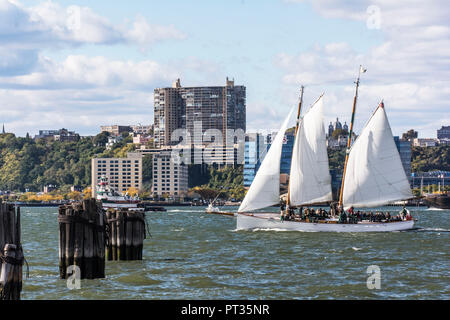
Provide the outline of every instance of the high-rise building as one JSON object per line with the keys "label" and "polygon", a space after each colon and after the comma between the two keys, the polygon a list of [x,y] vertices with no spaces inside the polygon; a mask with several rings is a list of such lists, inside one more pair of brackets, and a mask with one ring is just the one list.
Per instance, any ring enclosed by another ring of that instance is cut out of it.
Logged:
{"label": "high-rise building", "polygon": [[[245,147],[244,180],[244,186],[249,187],[253,181],[261,164],[263,161],[271,145],[271,143],[277,134],[276,132],[264,137],[261,135],[256,135],[256,137],[251,135],[246,139]],[[283,140],[282,150],[280,162],[280,173],[283,179],[290,174],[292,154],[295,138],[294,132],[293,130],[286,133]]]}
{"label": "high-rise building", "polygon": [[411,148],[411,141],[407,140],[401,139],[397,136],[393,138],[395,142],[400,155],[401,160],[405,173],[409,180],[411,180],[411,159],[412,155]]}
{"label": "high-rise building", "polygon": [[296,132],[292,131],[291,132],[287,132],[283,141],[280,169],[280,174],[290,174],[292,155],[295,139],[295,133]]}
{"label": "high-rise building", "polygon": [[202,136],[208,129],[217,129],[222,133],[223,144],[226,144],[227,133],[231,130],[246,130],[246,90],[245,86],[235,86],[233,81],[231,81],[227,78],[225,86],[194,87],[182,87],[179,79],[173,83],[172,88],[157,88],[154,92],[154,127],[155,145],[158,149],[163,146],[176,145],[181,141],[175,136],[175,141],[171,141],[172,133],[178,129],[184,129],[189,133],[192,140],[198,138],[194,136],[194,129],[201,130]]}
{"label": "high-rise building", "polygon": [[110,186],[116,191],[120,193],[126,193],[127,190],[132,187],[141,190],[142,186],[142,158],[139,154],[135,156],[130,156],[126,158],[93,158],[92,161],[91,179],[92,189],[92,196],[95,197],[95,193],[98,182],[101,177],[104,176],[108,177]]}
{"label": "high-rise building", "polygon": [[246,134],[245,146],[244,161],[243,177],[244,183],[244,187],[250,187],[263,160],[266,154],[268,149],[268,145],[265,136],[261,134],[257,133]]}

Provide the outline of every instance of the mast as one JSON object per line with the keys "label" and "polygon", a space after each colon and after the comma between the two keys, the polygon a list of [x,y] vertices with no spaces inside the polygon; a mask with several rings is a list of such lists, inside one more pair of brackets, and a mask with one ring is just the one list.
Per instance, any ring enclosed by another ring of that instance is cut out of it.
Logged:
{"label": "mast", "polygon": [[[296,138],[297,134],[299,128],[299,124],[301,112],[301,107],[302,109],[304,91],[304,87],[302,84],[301,89],[300,100],[299,102],[297,118],[296,123],[295,134],[295,136]],[[291,179],[289,179],[288,190],[288,192],[286,202],[286,214],[288,209],[288,208],[290,205],[290,187]]]}
{"label": "mast", "polygon": [[351,146],[351,142],[352,138],[354,122],[355,117],[356,107],[358,96],[358,92],[360,83],[360,79],[361,73],[365,73],[367,69],[363,69],[362,65],[360,65],[360,67],[358,77],[355,83],[356,85],[356,89],[353,104],[353,108],[351,121],[347,145],[345,162],[342,180],[340,192],[339,203],[339,207],[342,207],[343,197],[344,183],[346,172],[349,155]]}

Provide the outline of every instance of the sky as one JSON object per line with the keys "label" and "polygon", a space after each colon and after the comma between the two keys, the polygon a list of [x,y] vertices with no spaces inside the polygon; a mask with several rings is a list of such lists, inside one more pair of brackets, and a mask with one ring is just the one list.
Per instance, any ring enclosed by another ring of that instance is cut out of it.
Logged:
{"label": "sky", "polygon": [[170,86],[179,77],[183,86],[223,86],[227,76],[247,88],[247,131],[277,129],[291,108],[298,104],[300,86],[305,85],[304,101],[307,107],[325,92],[325,125],[339,117],[342,122],[350,120],[356,79],[360,64],[368,70],[362,75],[354,130],[359,132],[383,98],[394,136],[415,128],[421,138],[435,138],[437,129],[450,124],[450,8],[446,0],[421,1],[417,0],[233,0],[103,1],[64,1],[0,0],[0,126],[3,122],[7,131],[24,137],[27,132],[34,136],[39,130],[66,128],[84,135],[96,135],[102,124],[153,124],[153,92],[155,88]]}

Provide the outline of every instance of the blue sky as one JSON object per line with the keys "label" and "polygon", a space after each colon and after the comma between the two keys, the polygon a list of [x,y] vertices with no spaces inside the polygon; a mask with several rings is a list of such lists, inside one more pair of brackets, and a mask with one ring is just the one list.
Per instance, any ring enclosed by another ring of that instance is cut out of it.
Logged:
{"label": "blue sky", "polygon": [[[184,86],[223,85],[227,75],[247,87],[247,122],[249,130],[277,128],[288,110],[296,103],[300,84],[306,85],[305,104],[312,102],[324,91],[326,122],[339,117],[347,121],[350,117],[354,80],[361,63],[369,70],[362,82],[356,127],[359,131],[380,100],[384,98],[394,134],[399,134],[411,128],[419,130],[421,137],[435,137],[437,128],[450,122],[448,111],[450,88],[448,83],[449,41],[448,11],[439,0],[426,2],[397,1],[393,4],[385,0],[368,1],[292,0],[169,1],[52,1],[0,0],[0,58],[0,121],[4,122],[7,129],[19,135],[36,134],[38,130],[66,127],[84,134],[97,134],[100,125],[116,123],[127,124],[153,122],[153,88],[168,86],[179,76]],[[68,22],[73,16],[73,9],[80,11],[80,26],[68,28]],[[374,16],[369,9],[372,5],[379,13],[376,27],[368,25]]]}

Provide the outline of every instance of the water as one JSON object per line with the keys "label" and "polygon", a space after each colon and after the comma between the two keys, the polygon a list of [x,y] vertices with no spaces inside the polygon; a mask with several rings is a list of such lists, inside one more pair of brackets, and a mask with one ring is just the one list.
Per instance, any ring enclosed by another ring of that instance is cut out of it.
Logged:
{"label": "water", "polygon": [[[30,267],[30,278],[24,280],[22,299],[252,299],[450,299],[450,266],[449,251],[450,229],[450,210],[433,211],[425,209],[410,208],[414,217],[419,219],[416,230],[404,232],[360,234],[312,233],[264,231],[235,231],[236,222],[234,217],[204,214],[204,208],[179,207],[147,214],[152,237],[146,240],[144,246],[144,261],[134,262],[106,262],[106,280],[82,280],[81,290],[68,290],[65,280],[59,280],[58,261],[58,239],[57,208],[22,208],[22,228],[24,251]],[[368,276],[367,267],[377,264],[381,269],[381,290],[369,290],[366,284]],[[400,208],[389,208],[392,212]]]}

